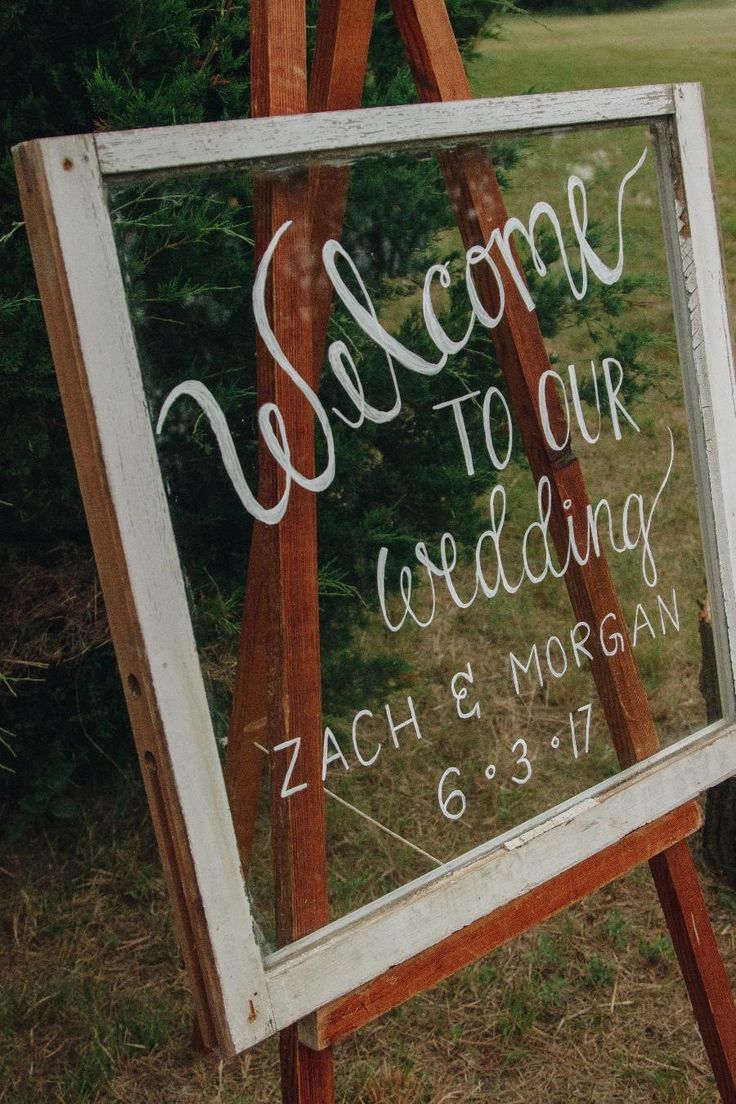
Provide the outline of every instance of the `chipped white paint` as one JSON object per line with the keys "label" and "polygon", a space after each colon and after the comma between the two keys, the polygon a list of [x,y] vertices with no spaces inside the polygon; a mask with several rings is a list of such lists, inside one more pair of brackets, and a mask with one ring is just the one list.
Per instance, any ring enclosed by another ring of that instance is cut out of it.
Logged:
{"label": "chipped white paint", "polygon": [[696,281],[688,303],[692,345],[703,431],[696,466],[702,471],[710,492],[708,500],[713,514],[717,568],[710,583],[717,618],[721,683],[728,697],[727,707],[732,715],[735,707],[733,686],[736,678],[736,514],[736,397],[734,358],[722,248],[714,190],[714,176],[702,89],[699,84],[683,84],[674,87],[675,120],[689,235],[681,231],[680,244],[686,281],[691,256]]}
{"label": "chipped white paint", "polygon": [[568,128],[610,125],[665,116],[674,110],[671,85],[569,92],[334,112],[156,128],[124,132],[101,132],[95,138],[104,177],[129,177],[265,162],[276,163],[341,159],[394,148],[409,149],[448,146],[497,134],[554,132]]}
{"label": "chipped white paint", "polygon": [[574,819],[598,804],[598,799],[592,797],[582,801],[578,801],[572,807],[561,812],[555,816],[551,816],[543,822],[505,842],[503,845],[506,850],[513,850],[527,843],[546,832],[551,830]]}
{"label": "chipped white paint", "polygon": [[528,823],[484,845],[266,958],[267,977],[276,1023],[281,1027],[350,991],[504,905],[520,897],[678,807],[734,771],[736,726],[720,722],[606,781]]}
{"label": "chipped white paint", "polygon": [[725,716],[735,716],[736,652],[736,510],[736,387],[727,295],[702,88],[697,83],[673,86],[674,118],[653,128],[661,205],[686,408],[694,458],[700,520],[712,608],[719,677]]}
{"label": "chipped white paint", "polygon": [[180,566],[156,452],[111,224],[92,140],[86,136],[46,140],[40,144],[97,427],[105,472],[124,549],[135,612],[145,646],[157,707],[165,728],[169,756],[218,973],[221,995],[235,1048],[239,1051],[271,1033],[273,1027],[263,967],[241,874],[236,842],[195,645]]}

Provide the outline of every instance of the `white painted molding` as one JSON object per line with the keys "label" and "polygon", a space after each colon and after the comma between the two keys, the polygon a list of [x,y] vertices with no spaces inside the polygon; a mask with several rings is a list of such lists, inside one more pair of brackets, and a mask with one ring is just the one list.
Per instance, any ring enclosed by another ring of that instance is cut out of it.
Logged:
{"label": "white painted molding", "polygon": [[99,437],[103,464],[128,568],[132,600],[148,658],[155,697],[166,735],[167,746],[216,965],[222,998],[235,1049],[242,1050],[272,1033],[273,1025],[260,950],[257,944],[195,644],[180,564],[155,447],[116,248],[93,143],[89,136],[45,140],[40,144]]}
{"label": "white painted molding", "polygon": [[[142,130],[40,141],[41,148],[102,451],[101,457],[125,551],[136,617],[143,637],[193,861],[234,1048],[242,1050],[578,864],[681,805],[736,771],[736,727],[733,723],[736,662],[736,394],[725,292],[702,101],[697,85],[602,90]],[[653,122],[666,237],[698,480],[701,516],[712,587],[717,588],[721,605],[721,671],[728,720],[690,737],[550,811],[263,960],[255,938],[209,715],[104,192],[104,184],[135,177],[210,168],[336,160],[377,151],[451,146],[500,134],[534,133]],[[682,165],[682,194],[672,177]]]}
{"label": "white painted molding", "polygon": [[682,177],[682,194],[678,216],[678,239],[680,254],[680,273],[686,300],[685,322],[690,328],[691,359],[695,374],[697,395],[693,397],[702,418],[701,455],[696,456],[696,468],[709,478],[715,545],[713,550],[718,566],[708,584],[720,639],[719,680],[727,697],[726,708],[733,713],[736,678],[736,478],[736,379],[727,287],[715,194],[715,183],[702,87],[698,84],[675,85],[675,125]]}
{"label": "white painted molding", "polygon": [[266,958],[267,978],[276,1023],[281,1028],[365,983],[511,901],[527,893],[680,806],[733,773],[736,762],[736,726],[720,723],[703,733],[688,738],[503,835]]}
{"label": "white painted molding", "polygon": [[658,85],[633,88],[604,89],[356,110],[100,133],[95,136],[102,175],[108,179],[230,167],[251,163],[332,160],[394,148],[411,149],[457,144],[498,134],[542,133],[582,127],[636,123],[671,114],[674,110],[672,85]]}

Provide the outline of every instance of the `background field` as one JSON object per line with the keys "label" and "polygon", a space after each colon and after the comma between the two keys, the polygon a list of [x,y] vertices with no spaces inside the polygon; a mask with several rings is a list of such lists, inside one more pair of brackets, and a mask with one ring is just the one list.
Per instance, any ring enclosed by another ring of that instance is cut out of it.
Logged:
{"label": "background field", "polygon": [[625,12],[588,17],[558,16],[533,19],[519,15],[506,21],[506,33],[501,41],[480,44],[478,60],[471,67],[472,88],[477,95],[505,95],[529,90],[548,91],[676,81],[700,81],[705,89],[718,190],[721,220],[732,291],[736,286],[736,196],[733,183],[736,172],[736,148],[733,141],[736,111],[733,65],[733,23],[735,6],[731,0],[693,2],[689,0],[672,0],[645,12]]}
{"label": "background field", "polygon": [[[647,871],[642,869],[362,1032],[338,1050],[338,1099],[348,1104],[444,1104],[498,1100],[515,1104],[582,1102],[711,1102],[716,1096]],[[0,952],[4,983],[0,998],[0,1100],[20,1104],[36,1100],[158,1102],[188,1101],[259,1104],[278,1099],[275,1045],[271,1042],[226,1065],[194,1057],[188,1046],[190,1010],[148,818],[139,789],[124,775],[116,798],[86,809],[83,829],[32,838],[20,848],[2,844],[0,872],[6,884],[1,910],[4,936]],[[503,41],[482,43],[470,74],[477,95],[681,80],[703,80],[708,99],[724,236],[733,292],[736,272],[736,91],[733,73],[736,4],[672,2],[647,13],[587,17],[509,18]],[[713,916],[729,968],[734,967],[736,897],[705,874]],[[362,846],[367,877],[382,885],[389,869],[400,881],[416,871],[375,833]],[[655,673],[662,710],[678,713],[664,663]],[[655,362],[664,370],[671,361],[666,319],[661,318]],[[526,722],[533,728],[549,703],[537,702]],[[352,905],[353,884],[343,884],[334,891]],[[696,568],[682,585],[692,595],[698,582]],[[695,683],[697,657],[690,653],[689,687]],[[662,402],[672,400],[671,377]],[[559,162],[576,161],[572,149]]]}

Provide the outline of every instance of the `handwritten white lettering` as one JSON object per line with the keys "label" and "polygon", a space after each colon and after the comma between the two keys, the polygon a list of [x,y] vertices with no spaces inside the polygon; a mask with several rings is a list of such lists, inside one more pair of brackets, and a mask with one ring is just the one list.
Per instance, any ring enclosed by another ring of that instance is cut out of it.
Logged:
{"label": "handwritten white lettering", "polygon": [[[510,580],[506,567],[508,556],[501,544],[507,509],[506,491],[502,484],[495,485],[489,497],[490,526],[478,537],[475,556],[475,589],[465,597],[460,596],[453,578],[458,559],[456,540],[451,533],[444,533],[440,539],[439,556],[433,560],[424,541],[415,545],[415,562],[422,568],[426,586],[419,591],[425,610],[423,614],[416,610],[412,597],[413,575],[409,565],[401,565],[398,581],[400,616],[392,615],[388,608],[386,577],[389,551],[385,546],[380,549],[377,561],[377,591],[384,622],[390,631],[399,632],[408,617],[423,629],[432,623],[437,609],[436,580],[443,581],[453,602],[461,610],[470,607],[481,594],[491,600],[502,590],[509,594],[516,594],[525,583],[536,585],[548,577],[563,578],[573,560],[582,566],[602,554],[600,520],[607,519],[607,541],[612,552],[619,554],[640,550],[642,579],[650,587],[656,586],[658,574],[652,542],[652,526],[660,500],[669,480],[674,462],[674,437],[668,428],[670,453],[666,471],[647,509],[644,495],[632,492],[623,503],[618,533],[615,527],[611,505],[604,496],[595,506],[587,505],[584,549],[579,547],[571,512],[567,514],[567,546],[557,567],[549,531],[552,497],[549,479],[543,475],[537,486],[538,519],[530,523],[521,539],[521,565],[516,564],[515,581]],[[562,508],[569,512],[572,506],[566,499]]]}
{"label": "handwritten white lettering", "polygon": [[[466,254],[465,276],[470,312],[466,333],[458,340],[451,339],[438,320],[430,294],[435,277],[446,290],[452,279],[447,264],[432,264],[425,276],[422,299],[422,312],[427,332],[441,356],[434,362],[401,344],[382,324],[356,264],[341,244],[331,239],[323,247],[322,261],[336,294],[358,326],[384,352],[394,397],[390,407],[380,409],[368,401],[356,363],[343,339],[331,342],[328,352],[329,365],[357,413],[354,419],[334,407],[332,412],[354,430],[360,428],[366,420],[379,424],[393,421],[401,411],[402,400],[394,363],[421,375],[434,376],[444,368],[449,358],[461,352],[471,337],[476,321],[486,328],[497,327],[505,311],[504,283],[492,250],[507,269],[529,311],[536,307],[511,248],[512,234],[519,233],[528,244],[537,274],[544,277],[548,271],[535,242],[535,229],[542,216],[549,220],[558,239],[563,267],[574,297],[581,300],[587,292],[589,271],[604,285],[613,285],[620,279],[624,267],[623,198],[627,183],[640,169],[646,157],[646,149],[634,167],[625,174],[619,186],[617,205],[618,256],[615,265],[607,265],[588,242],[588,209],[585,183],[576,175],[569,176],[567,190],[570,217],[580,256],[580,284],[576,283],[559,219],[550,204],[540,201],[533,206],[526,226],[515,216],[493,231],[485,245],[471,247]],[[283,518],[294,483],[316,494],[328,488],[334,480],[336,469],[334,439],[327,412],[317,395],[290,362],[266,313],[265,292],[270,266],[279,243],[292,224],[287,220],[276,232],[257,268],[253,289],[253,309],[257,330],[274,362],[300,392],[323,435],[325,450],[324,469],[313,477],[294,466],[283,414],[276,403],[266,402],[258,409],[257,424],[264,445],[286,476],[280,499],[270,506],[260,503],[247,482],[225,414],[213,393],[199,380],[184,380],[166,395],[155,426],[160,435],[174,404],[184,397],[194,401],[207,419],[218,446],[225,471],[244,508],[256,519],[273,526]],[[473,277],[473,267],[486,264],[497,282],[499,307],[492,317],[483,307]],[[618,397],[623,374],[620,364],[618,381],[614,384],[605,360],[604,373],[615,437],[620,437],[619,415],[634,424]],[[506,458],[500,463],[488,427],[493,388],[484,401],[484,426],[489,455],[499,471],[505,467],[511,454],[511,434]],[[469,475],[474,471],[460,406],[463,397],[442,405],[452,405]],[[361,294],[358,298],[338,269],[341,262]],[[573,404],[580,419],[573,389]]]}

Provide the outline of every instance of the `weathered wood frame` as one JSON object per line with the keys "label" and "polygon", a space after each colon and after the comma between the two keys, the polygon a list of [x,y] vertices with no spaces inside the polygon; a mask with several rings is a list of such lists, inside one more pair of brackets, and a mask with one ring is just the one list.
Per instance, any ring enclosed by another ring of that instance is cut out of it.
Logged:
{"label": "weathered wood frame", "polygon": [[[605,880],[660,852],[697,826],[693,811],[681,808],[699,793],[736,772],[736,481],[727,479],[735,462],[736,387],[704,108],[699,85],[671,85],[307,115],[42,140],[17,146],[15,155],[39,285],[127,699],[198,1006],[208,1010],[210,1031],[224,1052],[236,1053],[466,930],[469,961],[502,940],[504,934],[482,927],[496,916],[509,917],[508,937],[603,882],[590,861],[607,854]],[[637,123],[651,125],[698,487],[725,719],[346,917],[264,958],[257,943],[212,730],[105,197],[105,185],[189,171],[325,163],[377,152],[450,147],[510,135]],[[338,1029],[327,1037],[308,1019],[301,1037],[319,1047],[341,1035]],[[509,918],[514,902],[533,902],[526,918]],[[413,992],[443,975],[438,967],[429,979],[414,981]],[[554,889],[566,878],[558,904]]]}

